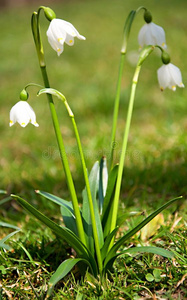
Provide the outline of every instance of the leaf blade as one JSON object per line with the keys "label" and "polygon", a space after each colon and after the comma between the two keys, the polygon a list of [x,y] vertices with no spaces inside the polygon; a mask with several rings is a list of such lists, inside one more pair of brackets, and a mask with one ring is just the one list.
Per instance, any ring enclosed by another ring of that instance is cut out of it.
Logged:
{"label": "leaf blade", "polygon": [[58,236],[64,240],[71,246],[72,246],[79,256],[89,260],[91,259],[90,253],[86,247],[74,233],[70,230],[68,228],[62,227],[57,224],[44,215],[35,208],[25,200],[24,199],[20,197],[15,195],[11,195],[12,197],[13,198],[17,200],[22,206],[39,220],[46,225]]}
{"label": "leaf blade", "polygon": [[116,242],[110,250],[106,258],[104,265],[105,268],[107,268],[107,264],[112,264],[116,255],[116,253],[119,248],[125,241],[131,237],[142,228],[147,224],[157,215],[166,208],[178,200],[183,198],[184,197],[180,196],[169,201],[163,205],[151,214],[134,228],[131,230]]}
{"label": "leaf blade", "polygon": [[160,247],[146,246],[142,246],[138,247],[133,247],[125,250],[117,254],[117,256],[120,256],[124,254],[128,254],[145,253],[150,253],[162,256],[168,258],[172,258],[174,257],[174,253],[170,251]]}
{"label": "leaf blade", "polygon": [[77,263],[81,261],[85,263],[91,268],[90,262],[86,260],[81,258],[70,258],[68,259],[67,259],[61,263],[55,272],[51,277],[49,281],[49,288],[47,294],[47,296],[50,296],[52,291],[52,290],[58,281],[65,277]]}

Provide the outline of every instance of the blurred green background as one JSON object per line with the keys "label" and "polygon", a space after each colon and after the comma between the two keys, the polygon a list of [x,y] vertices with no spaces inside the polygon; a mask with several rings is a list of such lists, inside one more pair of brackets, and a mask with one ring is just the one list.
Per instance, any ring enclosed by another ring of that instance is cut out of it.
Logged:
{"label": "blurred green background", "polygon": [[[16,124],[9,129],[9,112],[11,108],[19,99],[19,93],[26,84],[30,82],[42,84],[42,80],[32,37],[30,25],[31,13],[41,5],[49,6],[56,12],[57,16],[72,23],[82,35],[86,36],[86,41],[80,41],[76,39],[74,47],[65,46],[65,52],[59,57],[47,42],[46,33],[49,23],[42,15],[41,20],[41,28],[48,72],[51,86],[59,90],[66,96],[75,115],[80,133],[89,170],[95,161],[105,154],[108,158],[109,152],[113,107],[118,72],[124,22],[130,11],[143,5],[150,10],[153,16],[153,22],[165,28],[168,50],[173,64],[177,65],[181,69],[184,84],[186,85],[187,71],[186,49],[187,45],[186,33],[187,25],[186,13],[187,9],[187,0],[136,0],[128,1],[120,0],[44,1],[27,4],[9,6],[1,9],[0,14],[0,39],[1,43],[0,76],[0,110],[1,114],[0,123],[1,136],[0,141],[0,188],[6,190],[10,193],[18,193],[22,195],[30,195],[34,198],[34,189],[40,189],[65,197],[69,197],[58,151],[47,102],[45,95],[36,98],[37,88],[29,88],[29,102],[35,111],[40,127],[36,128],[30,124],[25,129]],[[145,204],[154,200],[173,196],[186,195],[187,179],[187,90],[177,88],[176,93],[168,89],[161,93],[158,85],[156,71],[162,65],[159,55],[159,51],[155,51],[146,61],[141,72],[137,90],[124,174],[122,197],[128,204],[128,199],[136,201],[140,199]],[[134,70],[134,61],[139,47],[137,40],[138,31],[144,23],[142,10],[137,16],[133,25],[129,42],[123,79],[116,145],[115,162],[119,161],[120,152],[130,90],[130,85]],[[56,106],[67,151],[77,190],[80,196],[84,185],[82,178],[82,172],[75,141],[70,121],[62,104],[55,99]]]}

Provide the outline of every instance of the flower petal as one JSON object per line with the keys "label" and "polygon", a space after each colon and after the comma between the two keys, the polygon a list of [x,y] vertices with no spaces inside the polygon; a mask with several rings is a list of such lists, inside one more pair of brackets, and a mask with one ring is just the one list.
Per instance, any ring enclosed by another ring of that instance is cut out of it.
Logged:
{"label": "flower petal", "polygon": [[182,82],[182,77],[180,69],[174,65],[170,63],[165,65],[164,65],[157,70],[158,79],[161,90],[163,90],[167,87],[173,90],[174,92],[176,89],[176,85],[180,87],[184,87],[184,85]]}
{"label": "flower petal", "polygon": [[165,33],[162,27],[159,26],[152,22],[151,23],[147,23],[143,25],[143,26],[140,30],[138,36],[138,41],[140,46],[142,47],[145,45],[158,45],[164,48],[166,48],[165,35]]}
{"label": "flower petal", "polygon": [[155,45],[158,45],[162,47],[163,48],[167,48],[165,36],[165,32],[163,28],[162,27],[155,24],[156,23],[151,22],[150,24],[151,26],[150,28],[152,36],[154,40]]}
{"label": "flower petal", "polygon": [[25,101],[19,101],[19,102],[15,104],[12,108],[10,112],[10,121],[9,125],[11,126],[15,123],[17,122],[23,127],[27,126],[27,125],[30,121],[33,125],[38,127],[39,126],[36,121],[36,116],[34,111],[30,105]]}
{"label": "flower petal", "polygon": [[73,46],[74,44],[74,38],[76,37],[79,39],[85,40],[85,37],[79,34],[79,33],[72,24],[66,21],[59,19],[53,19],[50,23],[47,33],[48,40],[51,46],[57,53],[59,55],[63,52],[64,48],[64,42],[70,46]]}

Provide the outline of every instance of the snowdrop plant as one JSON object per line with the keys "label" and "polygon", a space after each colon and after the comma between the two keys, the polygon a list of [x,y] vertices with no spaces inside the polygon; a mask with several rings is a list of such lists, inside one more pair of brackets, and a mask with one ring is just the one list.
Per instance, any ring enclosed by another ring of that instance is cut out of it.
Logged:
{"label": "snowdrop plant", "polygon": [[[124,37],[121,52],[121,56],[116,95],[114,103],[114,107],[111,140],[111,152],[108,170],[107,165],[106,158],[102,157],[99,163],[97,160],[88,176],[88,172],[80,137],[74,114],[66,98],[61,92],[50,87],[46,66],[39,24],[41,10],[43,10],[45,16],[50,22],[47,34],[48,40],[53,49],[57,52],[58,56],[62,53],[64,44],[73,45],[75,36],[76,38],[86,40],[69,22],[57,19],[55,13],[49,7],[41,6],[38,11],[33,13],[31,21],[33,35],[44,85],[39,91],[37,95],[46,94],[48,100],[55,133],[70,195],[71,201],[62,199],[45,191],[36,190],[36,193],[59,205],[63,219],[64,225],[60,226],[54,222],[35,208],[28,202],[19,196],[12,195],[19,203],[39,220],[52,229],[55,234],[70,245],[76,253],[76,256],[63,261],[51,278],[49,282],[49,288],[46,296],[50,296],[54,285],[70,271],[77,263],[81,264],[80,270],[84,276],[86,270],[95,277],[100,276],[100,280],[104,280],[106,273],[112,271],[114,261],[120,255],[126,253],[147,252],[154,253],[168,257],[173,257],[172,253],[162,248],[154,247],[135,247],[128,249],[119,250],[123,244],[148,223],[164,209],[182,197],[180,197],[170,200],[161,207],[152,213],[134,228],[126,233],[122,237],[117,240],[115,238],[120,226],[126,218],[126,215],[120,217],[118,214],[121,184],[126,153],[130,127],[137,84],[141,68],[144,62],[157,46],[161,51],[162,60],[170,69],[170,62],[167,60],[169,56],[160,45],[155,45],[155,43],[166,42],[163,39],[163,31],[157,31],[157,40],[145,39],[144,43],[149,43],[141,50],[132,81],[129,103],[119,164],[113,165],[113,156],[118,115],[120,96],[122,73],[124,65],[124,59],[127,49],[128,40],[132,24],[137,13],[143,9],[149,17],[149,23],[151,22],[150,13],[142,6],[135,11],[131,11],[126,21],[124,29]],[[79,206],[77,194],[74,184],[65,148],[55,107],[54,97],[62,102],[68,115],[71,120],[80,156],[80,161],[82,168],[85,184],[82,194],[82,207]],[[27,89],[34,84],[28,84],[22,91],[20,95],[21,101],[16,104],[12,109],[10,115],[11,125],[17,121],[21,126],[25,126],[30,122],[37,126],[35,115],[27,101],[29,97]],[[175,75],[175,82],[171,82],[171,78],[163,84],[164,70],[157,72],[163,88],[183,81]]]}

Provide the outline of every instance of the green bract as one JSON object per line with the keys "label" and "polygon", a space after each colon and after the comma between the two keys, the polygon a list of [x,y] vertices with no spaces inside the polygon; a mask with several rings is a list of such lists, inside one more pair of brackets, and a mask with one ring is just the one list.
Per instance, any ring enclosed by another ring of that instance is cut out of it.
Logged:
{"label": "green bract", "polygon": [[169,54],[165,51],[163,51],[161,57],[163,63],[165,64],[169,64],[171,59],[170,58]]}
{"label": "green bract", "polygon": [[152,21],[152,16],[150,12],[151,11],[145,10],[144,15],[144,19],[146,23],[151,23]]}
{"label": "green bract", "polygon": [[55,17],[56,19],[56,14],[55,13],[51,8],[47,7],[43,7],[44,13],[46,17],[49,21],[52,21]]}
{"label": "green bract", "polygon": [[29,95],[25,89],[23,89],[20,94],[20,100],[28,100]]}

